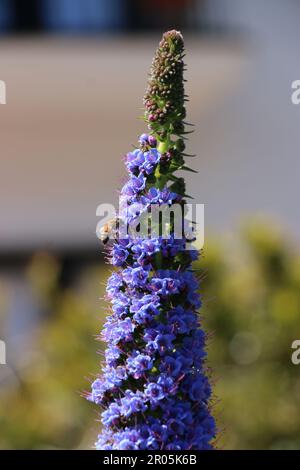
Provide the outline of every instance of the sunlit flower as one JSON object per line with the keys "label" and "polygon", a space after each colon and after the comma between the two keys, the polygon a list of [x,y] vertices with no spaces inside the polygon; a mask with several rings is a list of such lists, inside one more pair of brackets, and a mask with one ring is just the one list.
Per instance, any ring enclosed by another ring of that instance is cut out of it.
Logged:
{"label": "sunlit flower", "polygon": [[[120,450],[163,449],[167,450],[210,449],[216,432],[215,423],[210,411],[211,390],[205,367],[205,337],[199,321],[198,310],[201,305],[197,280],[192,270],[192,261],[198,257],[195,251],[186,249],[187,239],[177,239],[172,231],[168,239],[159,236],[145,239],[131,237],[115,241],[110,251],[110,261],[117,269],[107,282],[107,296],[112,305],[112,313],[107,319],[101,336],[107,345],[102,375],[93,382],[90,399],[103,407],[102,418],[103,428],[96,445],[99,450]],[[176,30],[165,33],[155,56],[145,100],[145,117],[150,133],[140,135],[138,147],[126,156],[125,163],[129,173],[129,178],[120,193],[128,199],[128,210],[121,214],[129,226],[142,211],[147,211],[152,204],[171,205],[175,202],[185,206],[185,182],[174,173],[183,167],[183,141],[185,109],[184,104],[183,71],[183,38]]]}

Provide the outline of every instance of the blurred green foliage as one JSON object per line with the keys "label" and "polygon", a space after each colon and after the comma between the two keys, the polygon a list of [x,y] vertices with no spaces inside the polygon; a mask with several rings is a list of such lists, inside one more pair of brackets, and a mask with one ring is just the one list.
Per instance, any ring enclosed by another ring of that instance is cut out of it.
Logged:
{"label": "blurred green foliage", "polygon": [[209,245],[198,267],[207,275],[202,285],[204,307],[202,311],[206,331],[211,332],[208,349],[209,364],[213,367],[215,380],[215,394],[219,401],[214,408],[221,432],[218,444],[219,448],[240,449],[300,449],[300,368],[291,363],[291,345],[294,339],[300,339],[300,252],[272,226],[257,221],[243,229],[239,246],[236,243],[226,249],[218,243]]}
{"label": "blurred green foliage", "polygon": [[[106,267],[92,267],[84,271],[73,290],[59,291],[57,283],[56,260],[43,253],[35,256],[28,270],[27,275],[33,291],[51,309],[46,319],[41,322],[33,333],[30,347],[24,347],[24,354],[28,360],[18,369],[14,368],[13,380],[8,380],[6,387],[0,386],[0,448],[34,449],[39,448],[63,448],[92,447],[96,434],[95,418],[97,418],[94,407],[81,396],[81,392],[89,388],[89,382],[93,377],[92,373],[99,370],[100,357],[97,365],[97,351],[101,345],[95,341],[95,336],[99,330],[104,308],[101,300],[97,302],[99,295],[104,295],[104,287],[99,281],[106,276]],[[8,353],[8,367],[12,366]],[[87,441],[83,440],[86,435]]]}
{"label": "blurred green foliage", "polygon": [[[218,444],[219,448],[252,449],[300,449],[300,368],[291,363],[291,345],[294,339],[300,339],[300,252],[270,224],[254,223],[242,230],[240,240],[232,243],[209,242],[197,266],[203,297],[202,318],[208,337],[208,365],[213,368],[214,388],[216,398],[214,411],[219,423],[220,433]],[[42,252],[34,257],[27,271],[27,278],[41,305],[47,306],[49,313],[39,324],[33,334],[30,348],[24,349],[26,366],[16,367],[12,380],[0,382],[0,448],[88,448],[93,445],[98,426],[95,407],[81,397],[79,392],[88,387],[93,372],[98,372],[100,359],[95,352],[102,346],[94,340],[105,317],[105,304],[97,298],[103,295],[108,268],[101,265],[84,269],[72,289],[61,291],[58,286],[59,265],[54,258]]]}

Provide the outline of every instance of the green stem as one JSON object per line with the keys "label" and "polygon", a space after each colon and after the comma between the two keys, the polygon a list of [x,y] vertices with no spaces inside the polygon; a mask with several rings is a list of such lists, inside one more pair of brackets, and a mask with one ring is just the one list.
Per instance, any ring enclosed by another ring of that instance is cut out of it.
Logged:
{"label": "green stem", "polygon": [[161,154],[166,153],[169,149],[169,142],[167,141],[160,141],[157,147],[157,149]]}

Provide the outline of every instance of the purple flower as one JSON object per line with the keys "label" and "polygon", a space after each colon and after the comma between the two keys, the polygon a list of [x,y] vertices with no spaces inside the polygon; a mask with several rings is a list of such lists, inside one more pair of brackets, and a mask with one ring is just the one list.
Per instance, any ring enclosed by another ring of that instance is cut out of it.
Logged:
{"label": "purple flower", "polygon": [[120,246],[116,245],[113,249],[113,256],[112,260],[114,265],[117,266],[122,266],[126,260],[129,254],[129,252],[125,249],[121,248]]}
{"label": "purple flower", "polygon": [[158,307],[153,303],[149,303],[151,304],[145,305],[138,310],[133,316],[134,321],[139,324],[142,324],[147,325],[152,323],[155,317],[159,315],[159,312],[160,314]]}
{"label": "purple flower", "polygon": [[133,414],[144,412],[147,408],[143,394],[140,392],[135,393],[130,390],[125,391],[125,395],[121,400],[121,412],[123,416],[127,417],[127,418]]}
{"label": "purple flower", "polygon": [[132,204],[127,207],[127,213],[128,221],[131,222],[133,221],[142,214],[144,210],[144,206],[141,203],[137,202]]}
{"label": "purple flower", "polygon": [[[176,170],[184,166],[184,144],[182,138],[184,132],[183,45],[182,35],[174,30],[164,35],[154,60],[147,92],[145,98],[145,116],[150,132],[139,136],[138,147],[126,155],[125,163],[130,176],[121,191],[118,218],[122,228],[129,228],[109,249],[109,260],[116,269],[109,278],[106,291],[112,312],[107,318],[102,331],[102,337],[106,345],[102,375],[93,382],[88,399],[102,407],[102,428],[96,444],[98,450],[195,450],[210,449],[212,440],[216,433],[216,426],[210,411],[211,388],[205,373],[205,336],[197,316],[201,301],[198,291],[198,281],[192,271],[192,262],[198,255],[196,251],[187,250],[188,238],[177,239],[173,228],[169,237],[159,233],[141,234],[136,229],[141,221],[140,217],[152,213],[154,205],[159,207],[179,204],[183,215],[185,211],[185,180],[176,176]],[[183,220],[183,226],[188,226],[187,221]]]}
{"label": "purple flower", "polygon": [[165,356],[162,361],[160,367],[160,371],[163,372],[167,373],[169,376],[174,377],[178,377],[182,369],[183,364],[182,363],[179,358],[175,358],[171,356]]}
{"label": "purple flower", "polygon": [[89,399],[97,404],[101,403],[102,399],[103,401],[104,394],[106,390],[106,387],[104,382],[103,379],[96,379],[92,384],[91,389],[92,387],[92,392],[90,397],[89,398]]}
{"label": "purple flower", "polygon": [[128,153],[126,157],[126,164],[127,168],[130,173],[134,174],[139,171],[140,166],[144,163],[145,159],[144,155],[142,151],[138,149],[137,149],[132,152]]}
{"label": "purple flower", "polygon": [[123,278],[129,287],[130,286],[139,286],[141,287],[146,285],[149,273],[149,272],[145,270],[141,267],[136,267],[138,268],[128,268],[123,271]]}
{"label": "purple flower", "polygon": [[155,403],[157,401],[161,400],[165,398],[165,395],[161,386],[155,383],[149,383],[145,389],[145,396],[149,398],[150,400],[151,401]]}
{"label": "purple flower", "polygon": [[180,281],[175,279],[169,278],[152,278],[151,283],[151,290],[157,294],[159,294],[163,296],[167,296],[171,295],[176,294],[179,292]]}
{"label": "purple flower", "polygon": [[116,366],[121,354],[121,353],[120,349],[116,347],[111,345],[111,346],[107,348],[105,352],[105,356],[106,362],[109,367],[114,367]]}
{"label": "purple flower", "polygon": [[132,375],[135,379],[139,379],[140,378],[145,374],[145,372],[152,368],[153,364],[153,361],[149,355],[143,354],[136,352],[132,356],[128,358],[126,363],[128,372],[128,374]]}
{"label": "purple flower", "polygon": [[144,153],[145,162],[143,164],[141,170],[142,171],[148,175],[150,175],[151,174],[158,163],[161,157],[161,155],[158,151],[158,150],[153,148],[148,151]]}
{"label": "purple flower", "polygon": [[127,317],[123,320],[107,322],[106,323],[102,332],[102,334],[104,341],[109,342],[115,345],[122,341],[127,342],[133,340],[133,334],[135,327],[135,325],[129,317]]}
{"label": "purple flower", "polygon": [[152,135],[149,135],[148,139],[149,143],[150,146],[152,147],[156,147],[157,143],[157,142],[156,138]]}
{"label": "purple flower", "polygon": [[172,342],[175,338],[175,336],[170,334],[164,334],[166,335],[160,334],[156,337],[155,341],[157,345],[157,348],[160,354],[162,355],[166,353],[167,351],[172,350],[173,346],[173,344]]}
{"label": "purple flower", "polygon": [[143,145],[146,144],[150,143],[149,142],[149,135],[145,133],[141,135],[138,140],[139,140],[139,143]]}
{"label": "purple flower", "polygon": [[117,367],[105,367],[103,371],[103,373],[105,380],[105,385],[109,388],[114,388],[119,386],[122,385],[123,381],[127,379],[127,374],[126,370],[123,366],[119,366]]}
{"label": "purple flower", "polygon": [[108,426],[117,424],[120,417],[120,410],[119,406],[116,403],[112,403],[108,409],[102,413],[102,420],[104,425]]}
{"label": "purple flower", "polygon": [[146,179],[146,178],[142,176],[136,177],[138,176],[132,176],[130,180],[125,185],[122,189],[122,194],[126,196],[133,196],[142,191],[145,189]]}
{"label": "purple flower", "polygon": [[120,442],[118,448],[120,450],[136,450],[137,448],[135,444],[131,441],[130,440],[125,438],[121,441]]}
{"label": "purple flower", "polygon": [[119,273],[113,273],[109,279],[107,284],[107,288],[106,290],[109,297],[112,298],[117,294],[119,293],[121,289],[123,284],[123,280],[121,274]]}

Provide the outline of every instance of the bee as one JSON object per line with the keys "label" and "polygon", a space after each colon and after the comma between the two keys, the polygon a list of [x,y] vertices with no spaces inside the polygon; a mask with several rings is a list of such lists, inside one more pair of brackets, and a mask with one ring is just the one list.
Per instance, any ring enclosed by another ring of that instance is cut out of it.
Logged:
{"label": "bee", "polygon": [[113,218],[108,221],[98,229],[97,233],[98,237],[103,244],[105,245],[110,241],[108,240],[112,239],[116,238],[117,234],[119,221],[118,218]]}

